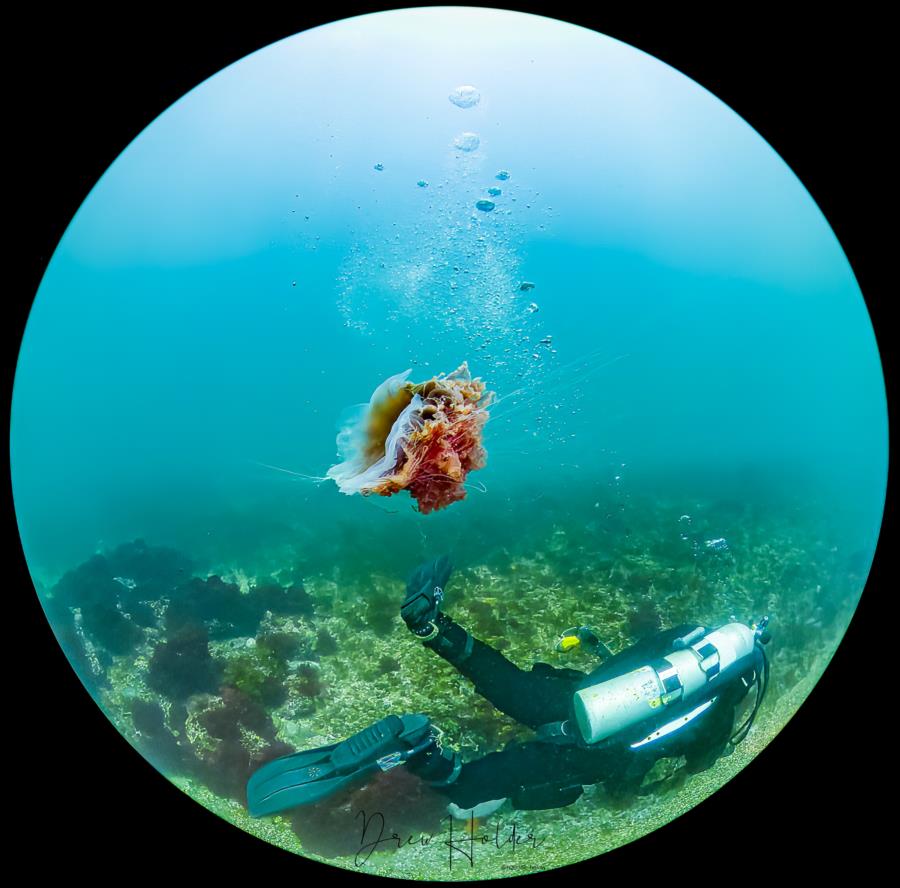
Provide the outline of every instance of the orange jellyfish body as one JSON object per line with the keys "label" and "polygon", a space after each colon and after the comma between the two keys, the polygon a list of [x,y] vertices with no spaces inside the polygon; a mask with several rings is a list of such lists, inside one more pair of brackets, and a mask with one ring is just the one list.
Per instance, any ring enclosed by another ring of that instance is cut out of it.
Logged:
{"label": "orange jellyfish body", "polygon": [[386,380],[354,419],[338,435],[338,446],[345,461],[330,468],[328,474],[345,494],[390,496],[407,489],[422,513],[436,511],[466,497],[465,484],[467,473],[484,467],[487,455],[481,440],[493,393],[487,392],[481,379],[471,379],[467,364],[463,364],[452,373],[438,376],[419,384],[407,382],[410,370]]}

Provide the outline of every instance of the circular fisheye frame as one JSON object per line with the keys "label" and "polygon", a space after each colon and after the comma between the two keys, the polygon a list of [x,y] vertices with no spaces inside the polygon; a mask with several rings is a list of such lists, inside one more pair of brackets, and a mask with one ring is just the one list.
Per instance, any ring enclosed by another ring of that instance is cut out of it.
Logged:
{"label": "circular fisheye frame", "polygon": [[24,335],[15,381],[11,434],[12,485],[24,551],[44,610],[60,644],[89,693],[126,739],[171,782],[234,826],[299,855],[362,873],[425,880],[494,878],[554,869],[628,843],[691,809],[751,762],[802,705],[838,646],[863,590],[880,528],[887,474],[886,403],[878,350],[863,298],[841,247],[802,183],[749,125],[693,80],[625,43],[563,22],[509,11],[454,7],[398,10],[343,20],[275,43],[224,69],[175,103],[133,141],[91,191],[49,262]]}

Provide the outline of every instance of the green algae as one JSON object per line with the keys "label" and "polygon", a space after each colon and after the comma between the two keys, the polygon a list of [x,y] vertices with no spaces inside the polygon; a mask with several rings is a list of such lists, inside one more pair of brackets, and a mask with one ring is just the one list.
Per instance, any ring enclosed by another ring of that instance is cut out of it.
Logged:
{"label": "green algae", "polygon": [[285,683],[288,676],[288,662],[273,646],[260,643],[255,643],[248,651],[229,660],[223,671],[222,681],[227,685],[235,687],[259,703],[276,707],[286,699]]}

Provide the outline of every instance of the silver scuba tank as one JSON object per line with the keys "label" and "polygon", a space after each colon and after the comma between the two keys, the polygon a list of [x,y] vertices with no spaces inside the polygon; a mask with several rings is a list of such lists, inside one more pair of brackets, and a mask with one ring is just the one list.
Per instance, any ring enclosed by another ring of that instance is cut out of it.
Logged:
{"label": "silver scuba tank", "polygon": [[585,743],[596,743],[643,721],[660,712],[660,708],[678,702],[689,702],[716,681],[718,675],[739,661],[753,656],[756,637],[754,630],[740,623],[730,623],[710,632],[700,629],[679,640],[683,645],[662,658],[623,675],[602,681],[576,692],[574,699],[575,720]]}

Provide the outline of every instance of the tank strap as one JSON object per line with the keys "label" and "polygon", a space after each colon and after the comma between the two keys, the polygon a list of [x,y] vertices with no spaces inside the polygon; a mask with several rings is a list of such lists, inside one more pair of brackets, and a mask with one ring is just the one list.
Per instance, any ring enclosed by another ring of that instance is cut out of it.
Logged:
{"label": "tank strap", "polygon": [[720,670],[720,655],[718,650],[715,645],[710,642],[707,642],[700,647],[693,648],[700,661],[700,667],[705,673],[708,680],[716,676]]}
{"label": "tank strap", "polygon": [[664,692],[662,696],[663,703],[667,705],[680,699],[683,694],[683,683],[674,665],[666,659],[660,659],[650,663],[651,667],[655,670],[663,686]]}

